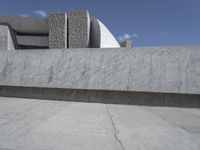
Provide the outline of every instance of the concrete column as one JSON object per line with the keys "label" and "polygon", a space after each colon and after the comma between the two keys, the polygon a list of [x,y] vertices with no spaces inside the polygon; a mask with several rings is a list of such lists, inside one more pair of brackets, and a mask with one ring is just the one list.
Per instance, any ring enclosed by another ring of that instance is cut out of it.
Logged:
{"label": "concrete column", "polygon": [[71,48],[85,48],[89,47],[89,41],[90,23],[90,19],[89,12],[86,10],[80,10],[76,11],[69,11],[68,14],[68,30],[69,34],[68,39],[69,37],[68,42],[69,40],[68,47]]}
{"label": "concrete column", "polygon": [[67,14],[65,13],[51,13],[51,15],[50,13],[48,17],[49,31],[49,48],[52,49],[56,48],[58,49],[67,48]]}
{"label": "concrete column", "polygon": [[6,25],[0,25],[0,50],[14,50],[15,48],[14,43],[12,39],[10,28]]}

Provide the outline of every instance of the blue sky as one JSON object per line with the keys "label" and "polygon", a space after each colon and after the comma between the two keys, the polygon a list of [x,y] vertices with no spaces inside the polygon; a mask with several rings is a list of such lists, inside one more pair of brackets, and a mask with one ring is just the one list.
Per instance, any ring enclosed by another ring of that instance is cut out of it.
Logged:
{"label": "blue sky", "polygon": [[0,15],[28,16],[31,17],[46,17],[48,12],[67,11],[73,9],[88,9],[91,15],[95,16],[101,20],[111,31],[118,40],[121,41],[125,39],[132,39],[135,46],[155,46],[178,45],[200,45],[200,0],[120,0],[53,0],[2,0],[0,6]]}

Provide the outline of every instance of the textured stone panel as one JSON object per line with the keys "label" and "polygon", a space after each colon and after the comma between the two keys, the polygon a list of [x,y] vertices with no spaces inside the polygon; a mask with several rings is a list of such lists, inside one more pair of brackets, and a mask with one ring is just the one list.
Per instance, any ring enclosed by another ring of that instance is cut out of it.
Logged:
{"label": "textured stone panel", "polygon": [[182,47],[167,47],[123,48],[116,49],[112,48],[104,49],[77,49],[35,50],[23,51],[25,50],[11,51],[0,51],[0,86],[17,86],[40,87],[56,88],[79,89],[113,90],[122,91],[137,91],[150,92],[173,93],[200,94],[200,46],[184,46]]}
{"label": "textured stone panel", "polygon": [[76,11],[70,11],[68,12],[69,30],[68,29],[69,35],[68,39],[69,41],[69,48],[87,48],[89,45],[89,39],[90,23],[90,19],[88,11],[84,10],[80,10]]}
{"label": "textured stone panel", "polygon": [[49,48],[52,49],[56,48],[60,49],[63,48],[67,48],[67,17],[66,13],[51,13],[53,14],[49,14],[48,20],[49,24]]}
{"label": "textured stone panel", "polygon": [[11,34],[9,27],[5,25],[0,25],[0,49],[6,50],[10,50],[15,49],[14,46],[14,45]]}

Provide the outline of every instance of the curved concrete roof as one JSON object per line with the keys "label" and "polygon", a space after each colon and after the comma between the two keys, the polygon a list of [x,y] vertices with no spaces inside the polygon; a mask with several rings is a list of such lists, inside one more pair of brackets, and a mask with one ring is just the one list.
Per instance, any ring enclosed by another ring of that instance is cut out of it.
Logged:
{"label": "curved concrete roof", "polygon": [[12,29],[19,33],[24,34],[48,34],[48,20],[46,19],[30,18],[23,17],[11,16],[0,16],[0,24],[6,24],[12,27]]}
{"label": "curved concrete roof", "polygon": [[120,46],[116,39],[115,38],[112,34],[103,23],[94,17],[91,16],[90,19],[91,19],[90,30],[90,47],[93,48],[119,48]]}
{"label": "curved concrete roof", "polygon": [[98,22],[100,27],[100,48],[116,48],[120,47],[119,43],[117,41],[110,31],[109,31],[105,25],[97,19]]}

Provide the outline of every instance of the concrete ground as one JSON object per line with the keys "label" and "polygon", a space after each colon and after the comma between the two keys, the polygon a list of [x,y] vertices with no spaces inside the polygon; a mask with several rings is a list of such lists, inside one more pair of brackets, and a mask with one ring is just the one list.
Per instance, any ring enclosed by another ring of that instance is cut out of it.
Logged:
{"label": "concrete ground", "polygon": [[200,109],[179,108],[159,107],[148,107],[128,105],[118,105],[89,103],[84,103],[60,101],[40,100],[30,99],[10,98],[0,97],[0,150],[200,150]]}

